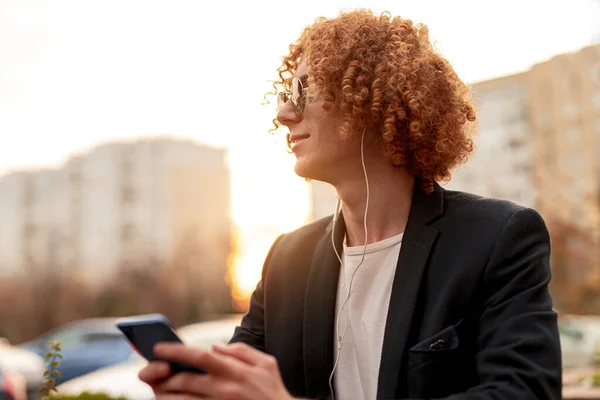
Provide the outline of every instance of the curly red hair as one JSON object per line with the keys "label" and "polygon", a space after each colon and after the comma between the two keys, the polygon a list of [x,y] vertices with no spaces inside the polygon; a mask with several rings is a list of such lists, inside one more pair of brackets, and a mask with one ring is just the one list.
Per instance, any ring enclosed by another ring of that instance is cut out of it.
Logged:
{"label": "curly red hair", "polygon": [[[399,17],[393,17],[387,12],[377,16],[370,11],[361,9],[342,13],[335,19],[320,18],[305,29],[298,40],[291,45],[278,70],[279,79],[273,83],[276,90],[289,90],[292,78],[302,57],[306,60],[308,71],[308,99],[321,99],[326,109],[330,109],[337,101],[344,116],[341,134],[343,138],[354,132],[361,132],[364,127],[380,133],[385,152],[394,165],[404,167],[411,175],[420,179],[426,192],[433,191],[433,182],[449,179],[453,168],[464,162],[473,148],[472,134],[474,130],[475,113],[468,86],[461,81],[447,60],[436,51],[430,42],[427,27]],[[275,129],[280,127],[274,119]]]}

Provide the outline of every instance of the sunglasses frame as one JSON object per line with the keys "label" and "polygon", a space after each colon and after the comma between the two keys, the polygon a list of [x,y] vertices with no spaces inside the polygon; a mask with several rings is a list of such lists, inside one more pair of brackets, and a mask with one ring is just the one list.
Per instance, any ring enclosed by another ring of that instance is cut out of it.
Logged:
{"label": "sunglasses frame", "polygon": [[291,83],[292,91],[282,91],[278,93],[277,104],[277,113],[291,100],[294,107],[295,112],[299,115],[303,113],[306,101],[306,89],[300,79],[294,76]]}

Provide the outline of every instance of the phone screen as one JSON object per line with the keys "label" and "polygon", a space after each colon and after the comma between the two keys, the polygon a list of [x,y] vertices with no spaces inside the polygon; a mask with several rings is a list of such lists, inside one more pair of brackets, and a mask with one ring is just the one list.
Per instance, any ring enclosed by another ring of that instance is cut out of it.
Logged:
{"label": "phone screen", "polygon": [[[129,323],[118,323],[117,326],[142,356],[149,361],[153,361],[158,360],[153,352],[154,346],[159,342],[169,341],[172,342],[182,342],[169,325],[161,321],[145,321],[147,322]],[[180,372],[206,373],[205,371],[194,367],[179,363],[174,362],[170,362],[173,374]]]}

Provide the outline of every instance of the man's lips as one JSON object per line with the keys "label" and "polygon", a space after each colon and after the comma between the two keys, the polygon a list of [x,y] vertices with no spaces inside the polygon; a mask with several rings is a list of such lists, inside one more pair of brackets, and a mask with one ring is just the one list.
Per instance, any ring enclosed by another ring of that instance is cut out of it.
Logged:
{"label": "man's lips", "polygon": [[308,134],[293,134],[289,136],[289,141],[292,146],[300,142],[301,141],[306,139],[310,137],[310,135]]}

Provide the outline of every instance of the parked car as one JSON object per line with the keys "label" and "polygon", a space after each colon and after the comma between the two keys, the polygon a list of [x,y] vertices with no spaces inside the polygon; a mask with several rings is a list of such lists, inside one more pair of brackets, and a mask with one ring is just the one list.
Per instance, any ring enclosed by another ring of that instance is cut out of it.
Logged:
{"label": "parked car", "polygon": [[[57,387],[62,394],[78,394],[84,391],[108,394],[112,396],[124,396],[131,400],[148,400],[153,399],[152,389],[138,379],[137,375],[146,363],[136,352],[131,361],[108,367],[72,380]],[[571,368],[591,365],[596,345],[600,343],[600,318],[577,316],[565,316],[560,319],[559,326],[564,368]],[[186,343],[196,347],[207,348],[216,342],[225,342],[229,340],[235,327],[240,322],[241,316],[236,316],[221,320],[190,325],[178,329],[178,333]]]}
{"label": "parked car", "polygon": [[[5,386],[8,387],[13,380],[22,378],[24,380],[30,399],[33,394],[37,394],[40,387],[43,381],[43,374],[45,367],[43,358],[36,354],[27,350],[11,345],[5,338],[0,338],[0,370],[4,371]],[[14,386],[18,389],[19,385]]]}
{"label": "parked car", "polygon": [[[57,387],[60,394],[69,395],[76,395],[85,391],[93,393],[104,393],[114,397],[123,396],[129,400],[154,400],[154,394],[149,386],[138,379],[138,372],[148,363],[136,353],[134,360],[102,369],[69,381]],[[216,343],[227,343],[232,336],[235,328],[241,322],[241,315],[234,315],[219,320],[188,325],[178,329],[177,333],[184,342],[190,346],[207,349]]]}
{"label": "parked car", "polygon": [[48,344],[52,341],[58,341],[62,344],[61,377],[57,380],[58,384],[107,366],[126,361],[133,355],[134,351],[120,331],[115,326],[116,318],[95,318],[72,322],[52,330],[33,340],[19,345],[21,349],[30,351],[42,357],[48,352]]}

